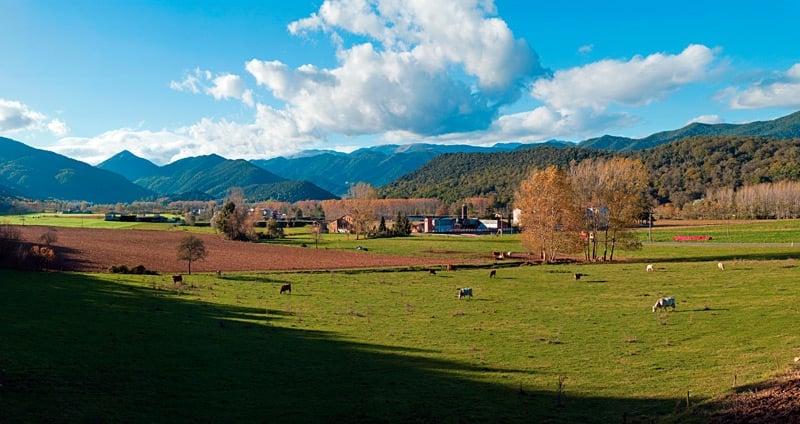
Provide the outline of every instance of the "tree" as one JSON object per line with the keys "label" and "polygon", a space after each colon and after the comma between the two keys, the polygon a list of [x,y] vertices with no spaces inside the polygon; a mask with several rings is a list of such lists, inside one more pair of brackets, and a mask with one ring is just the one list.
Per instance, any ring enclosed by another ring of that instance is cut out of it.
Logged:
{"label": "tree", "polygon": [[193,235],[186,235],[181,241],[177,249],[177,259],[183,261],[187,261],[188,265],[188,274],[191,274],[191,265],[193,261],[203,260],[207,257],[207,253],[204,242],[203,240]]}
{"label": "tree", "polygon": [[392,226],[391,232],[393,236],[407,236],[411,234],[411,224],[407,216],[403,212],[398,212],[397,216]]}
{"label": "tree", "polygon": [[[593,211],[594,222],[588,230],[594,233],[602,230],[603,240],[603,260],[613,260],[613,255],[618,241],[626,240],[625,246],[632,247],[637,245],[629,243],[631,237],[626,233],[638,221],[648,204],[645,200],[649,178],[647,169],[640,161],[626,158],[613,158],[608,160],[602,159],[592,159],[586,160],[571,168],[571,179],[578,195],[577,201],[584,207]],[[596,259],[596,247],[591,258]]]}
{"label": "tree", "polygon": [[388,230],[386,226],[386,221],[384,216],[381,216],[380,225],[379,223],[378,232],[381,235],[387,235],[385,234],[389,231]]}
{"label": "tree", "polygon": [[284,236],[284,231],[276,219],[270,218],[266,223],[266,233],[268,238],[272,239],[283,238]]}
{"label": "tree", "polygon": [[377,197],[376,191],[370,184],[362,183],[357,183],[350,188],[348,195],[348,213],[352,216],[356,234],[357,241],[360,234],[365,234],[365,239],[368,232],[369,224],[375,219],[374,202]]}
{"label": "tree", "polygon": [[578,252],[582,246],[580,232],[583,216],[582,210],[576,203],[568,174],[565,170],[552,166],[542,170],[536,169],[530,172],[529,176],[521,182],[520,187],[516,195],[515,206],[521,210],[520,219],[521,234],[520,238],[522,242],[530,251],[539,252],[543,261],[552,262],[556,260],[558,254],[564,252]]}
{"label": "tree", "polygon": [[212,223],[213,227],[218,231],[224,234],[227,239],[234,240],[250,241],[257,239],[253,225],[253,221],[254,217],[249,216],[244,197],[243,191],[239,188],[233,188],[229,191],[227,199],[220,211],[213,216]]}

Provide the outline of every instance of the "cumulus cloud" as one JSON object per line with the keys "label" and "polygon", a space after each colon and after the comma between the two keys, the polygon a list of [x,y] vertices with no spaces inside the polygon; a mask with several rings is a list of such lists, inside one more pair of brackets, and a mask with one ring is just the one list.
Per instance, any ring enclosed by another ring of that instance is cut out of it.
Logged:
{"label": "cumulus cloud", "polygon": [[0,99],[0,131],[6,131],[10,133],[27,130],[49,131],[55,135],[60,136],[66,135],[69,131],[69,128],[64,121],[57,119],[50,119],[44,114],[31,109],[26,105],[20,102]]}
{"label": "cumulus cloud", "polygon": [[671,55],[659,53],[645,57],[637,56],[627,61],[613,60],[604,60],[576,68],[557,71],[552,78],[537,80],[530,91],[532,96],[559,110],[573,110],[587,107],[600,112],[613,104],[625,106],[642,106],[667,97],[682,86],[699,81],[707,76],[708,70],[714,59],[714,51],[702,45],[690,45],[678,55]]}
{"label": "cumulus cloud", "polygon": [[185,75],[183,81],[170,81],[170,88],[179,91],[184,91],[197,94],[201,92],[213,96],[216,100],[227,99],[233,99],[240,100],[248,106],[253,107],[255,103],[252,89],[247,89],[245,83],[240,76],[233,74],[225,73],[214,76],[210,71],[204,70],[197,68],[192,72]]}
{"label": "cumulus cloud", "polygon": [[730,89],[726,96],[730,97],[729,104],[732,109],[753,109],[774,107],[795,108],[800,107],[800,63],[794,65],[785,72],[774,74],[754,82],[747,87],[741,90],[734,88]]}
{"label": "cumulus cloud", "polygon": [[[396,131],[426,136],[435,136],[452,132],[466,132],[488,128],[497,116],[499,107],[519,99],[526,81],[543,73],[537,55],[525,40],[515,38],[505,22],[495,16],[496,11],[491,1],[432,2],[415,0],[410,1],[326,0],[316,14],[289,24],[289,31],[297,35],[320,31],[329,33],[337,46],[338,68],[321,69],[308,65],[293,69],[278,61],[249,61],[246,67],[260,85],[270,91],[274,97],[287,102],[285,110],[301,131],[336,132],[351,136]],[[358,35],[361,43],[346,45],[346,35]]]}

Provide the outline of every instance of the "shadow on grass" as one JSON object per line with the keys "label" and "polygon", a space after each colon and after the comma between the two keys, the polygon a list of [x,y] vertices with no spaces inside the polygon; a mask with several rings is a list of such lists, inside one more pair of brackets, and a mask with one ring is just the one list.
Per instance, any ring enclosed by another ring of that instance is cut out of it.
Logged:
{"label": "shadow on grass", "polygon": [[[207,303],[154,288],[117,283],[77,274],[0,271],[0,412],[0,422],[499,422],[621,422],[624,413],[628,422],[646,422],[674,411],[674,399],[613,398],[571,395],[568,382],[563,398],[557,393],[555,378],[552,388],[522,387],[510,380],[507,386],[479,381],[479,373],[494,372],[529,374],[538,370],[507,370],[421,357],[429,350],[357,343],[337,339],[335,333],[274,326],[281,319],[293,325],[300,317],[274,310]],[[476,375],[475,380],[465,379],[464,375]]]}
{"label": "shadow on grass", "polygon": [[800,257],[800,250],[795,252],[768,252],[759,252],[745,251],[734,253],[718,254],[720,253],[710,253],[705,255],[698,252],[692,255],[680,255],[673,258],[657,257],[659,258],[637,258],[634,262],[647,263],[693,262],[719,261],[723,262],[741,260],[763,261],[770,260],[781,260],[796,259]]}

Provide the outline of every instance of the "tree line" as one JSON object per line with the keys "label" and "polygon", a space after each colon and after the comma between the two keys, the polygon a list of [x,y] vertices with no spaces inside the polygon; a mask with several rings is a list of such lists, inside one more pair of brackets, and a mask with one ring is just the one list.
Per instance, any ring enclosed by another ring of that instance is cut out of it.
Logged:
{"label": "tree line", "polygon": [[647,169],[640,161],[628,158],[592,159],[573,164],[568,168],[550,166],[544,169],[533,169],[522,182],[516,194],[514,204],[520,211],[519,217],[522,243],[532,252],[538,252],[544,262],[555,262],[561,254],[583,252],[585,259],[591,261],[612,261],[617,248],[627,249],[641,246],[631,229],[649,207],[647,201],[648,176]]}

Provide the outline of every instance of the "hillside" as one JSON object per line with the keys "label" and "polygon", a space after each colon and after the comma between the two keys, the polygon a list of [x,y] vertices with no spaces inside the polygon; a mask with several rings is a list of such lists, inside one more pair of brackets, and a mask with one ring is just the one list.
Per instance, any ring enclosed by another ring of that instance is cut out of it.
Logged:
{"label": "hillside", "polygon": [[153,163],[143,158],[137,156],[126,150],[125,150],[97,165],[97,168],[117,173],[121,175],[130,181],[134,181],[141,178],[152,175],[156,175],[159,171],[159,167]]}
{"label": "hillside", "polygon": [[320,200],[337,198],[333,194],[311,183],[303,181],[291,181],[269,172],[245,160],[230,160],[217,155],[208,155],[182,159],[161,167],[155,165],[128,152],[122,152],[97,166],[114,171],[131,178],[133,182],[162,196],[187,200],[187,196],[196,197],[192,200],[223,199],[231,187],[241,187],[250,201],[279,200],[294,202],[300,200]]}
{"label": "hillside", "polygon": [[635,139],[606,135],[601,137],[586,140],[578,144],[578,147],[619,151],[633,151],[646,149],[687,137],[706,136],[756,136],[780,139],[790,139],[800,137],[800,111],[769,121],[758,121],[745,124],[709,124],[693,123],[677,130],[660,132],[641,139]]}
{"label": "hillside", "polygon": [[379,190],[380,197],[422,198],[434,197],[450,203],[474,196],[495,196],[498,205],[503,206],[511,201],[520,182],[530,169],[553,165],[568,167],[571,162],[589,158],[622,156],[640,159],[650,169],[652,193],[661,203],[671,202],[679,206],[701,197],[707,188],[724,187],[733,188],[752,183],[789,180],[800,181],[800,138],[788,140],[745,136],[700,136],[686,138],[646,150],[633,152],[618,152],[581,148],[565,148],[541,147],[505,153],[477,154],[448,154],[437,157],[416,171],[398,179]]}
{"label": "hillside", "polygon": [[33,148],[15,140],[0,137],[0,184],[7,191],[28,199],[40,199],[83,200],[96,203],[130,202],[152,198],[155,194],[147,189],[132,183],[120,175],[112,172],[94,167],[90,165],[49,151]]}
{"label": "hillside", "polygon": [[788,140],[746,136],[699,136],[686,138],[639,152],[630,152],[629,156],[640,159],[649,168],[654,196],[662,203],[669,201],[678,205],[701,198],[708,188],[735,188],[748,184],[784,181],[800,181],[800,137]]}
{"label": "hillside", "polygon": [[[505,143],[487,147],[463,145],[441,145],[421,143],[402,145],[384,145],[360,149],[348,154],[326,151],[309,151],[293,157],[282,157],[266,160],[251,160],[258,166],[289,179],[311,181],[330,192],[342,195],[346,194],[353,183],[362,182],[378,187],[385,185],[406,174],[416,170],[440,154],[453,153],[486,153],[501,152],[531,147],[527,144],[515,143]],[[567,146],[564,142],[550,141],[554,145]]]}
{"label": "hillside", "polygon": [[417,170],[398,179],[380,189],[379,196],[385,198],[438,198],[447,203],[457,202],[469,197],[495,195],[499,204],[506,204],[512,200],[518,184],[531,168],[551,165],[568,166],[571,161],[579,161],[594,157],[609,157],[612,153],[590,149],[571,147],[536,146],[508,152],[490,153],[461,153],[441,154]]}

